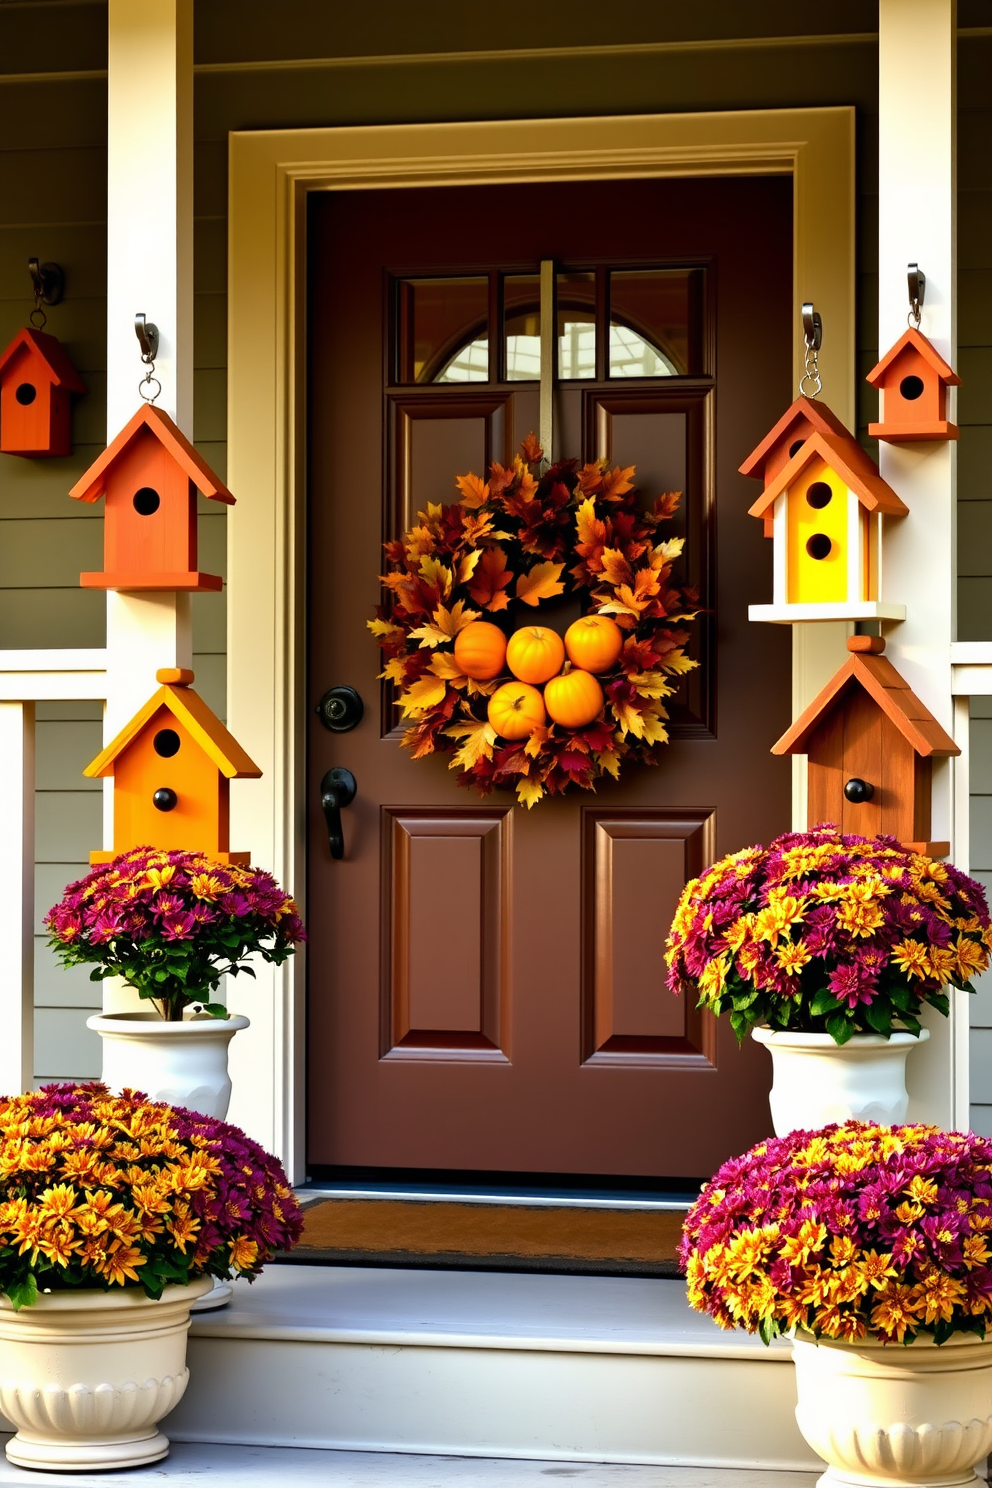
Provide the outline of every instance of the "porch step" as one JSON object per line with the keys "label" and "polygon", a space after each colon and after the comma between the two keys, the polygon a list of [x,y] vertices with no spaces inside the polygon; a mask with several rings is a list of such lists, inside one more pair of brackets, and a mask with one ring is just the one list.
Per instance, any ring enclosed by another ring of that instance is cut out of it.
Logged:
{"label": "porch step", "polygon": [[174,1441],[488,1458],[812,1471],[821,1466],[802,1440],[794,1419],[794,1377],[788,1345],[765,1346],[746,1335],[726,1334],[688,1308],[680,1281],[631,1278],[276,1265],[250,1287],[239,1283],[230,1308],[194,1318],[190,1342],[191,1387],[163,1428]]}
{"label": "porch step", "polygon": [[338,1488],[547,1488],[564,1478],[582,1488],[814,1488],[817,1474],[666,1467],[585,1464],[563,1467],[544,1461],[515,1461],[283,1448],[175,1444],[168,1459],[149,1468],[104,1475],[53,1474],[24,1470],[0,1461],[0,1484],[86,1488],[149,1488],[152,1482],[174,1488],[201,1488],[207,1476],[212,1488],[270,1488],[287,1483],[324,1488],[331,1482]]}

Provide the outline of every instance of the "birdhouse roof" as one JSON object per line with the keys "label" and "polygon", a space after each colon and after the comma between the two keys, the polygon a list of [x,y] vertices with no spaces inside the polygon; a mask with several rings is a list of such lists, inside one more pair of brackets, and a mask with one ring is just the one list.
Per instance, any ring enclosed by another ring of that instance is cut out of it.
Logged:
{"label": "birdhouse roof", "polygon": [[762,494],[749,510],[751,515],[761,517],[768,513],[778,496],[792,484],[813,459],[820,458],[841,478],[870,513],[878,511],[893,515],[906,515],[909,509],[881,476],[876,465],[853,437],[845,432],[842,438],[816,431],[810,436],[796,454],[765,488]]}
{"label": "birdhouse roof", "polygon": [[762,479],[767,461],[784,443],[793,442],[798,428],[808,424],[812,430],[838,437],[850,437],[847,429],[828,406],[800,395],[740,467],[740,473]]}
{"label": "birdhouse roof", "polygon": [[854,686],[861,686],[907,740],[917,754],[923,757],[959,755],[960,749],[916,695],[885,656],[867,653],[853,653],[791,727],[774,745],[771,752],[776,755],[806,753],[811,735]]}
{"label": "birdhouse roof", "polygon": [[233,505],[235,498],[196,451],[175,423],[164,411],[146,402],[136,413],[69,492],[70,497],[87,502],[94,502],[104,494],[107,474],[116,462],[127,453],[135,441],[149,434],[157,439],[202,494],[209,499]]}
{"label": "birdhouse roof", "polygon": [[59,340],[54,336],[30,327],[20,329],[0,356],[0,375],[22,354],[39,358],[45,365],[53,385],[72,392],[85,393],[87,388]]}
{"label": "birdhouse roof", "polygon": [[114,739],[82,772],[89,778],[113,775],[116,760],[132,743],[144,727],[162,707],[167,708],[203,749],[221,773],[229,778],[260,778],[262,773],[200,696],[185,685],[177,686],[165,684],[157,691],[130,720]]}
{"label": "birdhouse roof", "polygon": [[914,328],[910,327],[867,375],[866,380],[873,386],[878,387],[885,379],[886,372],[908,351],[914,351],[930,365],[941,381],[948,385],[960,385],[961,379],[940,355],[929,340]]}

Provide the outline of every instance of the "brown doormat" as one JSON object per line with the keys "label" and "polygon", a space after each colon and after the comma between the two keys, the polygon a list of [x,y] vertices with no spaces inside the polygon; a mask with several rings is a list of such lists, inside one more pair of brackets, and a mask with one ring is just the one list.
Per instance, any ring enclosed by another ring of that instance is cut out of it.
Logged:
{"label": "brown doormat", "polygon": [[680,1211],[615,1209],[487,1203],[329,1198],[312,1202],[305,1209],[305,1230],[299,1246],[276,1259],[295,1263],[564,1272],[668,1277],[678,1275],[677,1251],[684,1214]]}

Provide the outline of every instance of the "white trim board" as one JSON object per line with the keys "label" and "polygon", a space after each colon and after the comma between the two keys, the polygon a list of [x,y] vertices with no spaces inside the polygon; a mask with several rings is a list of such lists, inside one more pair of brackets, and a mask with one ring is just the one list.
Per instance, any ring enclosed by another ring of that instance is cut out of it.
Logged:
{"label": "white trim board", "polygon": [[[229,483],[238,500],[228,516],[228,724],[265,773],[261,782],[232,783],[232,830],[275,875],[302,898],[305,868],[302,725],[304,718],[304,457],[301,417],[306,196],[309,191],[583,179],[790,174],[794,182],[795,377],[802,365],[799,305],[813,299],[827,328],[820,364],[830,405],[849,424],[855,415],[855,316],[854,109],[831,108],[234,133],[230,136],[229,343],[228,351]],[[244,1006],[253,1026],[231,1045],[234,1088],[231,1117],[282,1158],[297,1179],[304,1164],[304,957],[298,956],[282,968],[263,971]],[[803,707],[842,660],[846,624],[795,627],[794,696]],[[802,645],[802,632],[820,630],[816,644]]]}

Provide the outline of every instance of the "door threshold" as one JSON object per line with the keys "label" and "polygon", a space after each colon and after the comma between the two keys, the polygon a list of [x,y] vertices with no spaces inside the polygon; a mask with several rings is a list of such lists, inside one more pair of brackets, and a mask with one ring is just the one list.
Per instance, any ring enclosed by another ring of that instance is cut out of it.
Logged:
{"label": "door threshold", "polygon": [[669,1193],[657,1197],[643,1192],[584,1188],[530,1188],[525,1186],[401,1183],[336,1180],[332,1182],[308,1182],[295,1190],[297,1199],[304,1205],[331,1199],[480,1204],[537,1208],[570,1208],[645,1211],[686,1211],[698,1196],[695,1192]]}

